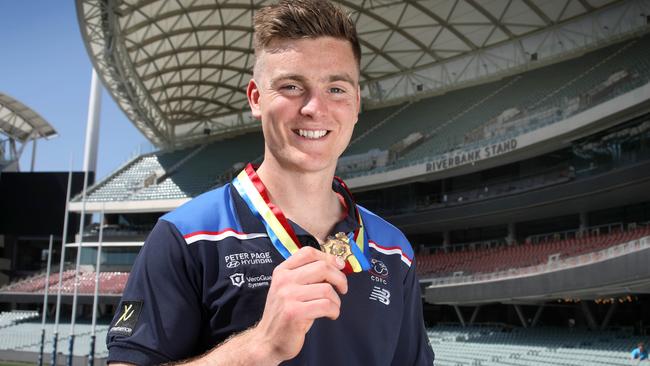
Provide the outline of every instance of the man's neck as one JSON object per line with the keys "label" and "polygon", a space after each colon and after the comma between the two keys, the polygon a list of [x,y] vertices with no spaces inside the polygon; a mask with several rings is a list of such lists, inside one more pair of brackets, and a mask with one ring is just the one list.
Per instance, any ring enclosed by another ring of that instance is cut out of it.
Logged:
{"label": "man's neck", "polygon": [[275,160],[264,160],[256,172],[267,189],[271,202],[281,209],[286,217],[299,225],[313,235],[320,241],[324,241],[334,226],[340,219],[343,209],[336,195],[332,189],[332,182],[335,168],[326,171],[312,172],[302,172],[283,168]]}

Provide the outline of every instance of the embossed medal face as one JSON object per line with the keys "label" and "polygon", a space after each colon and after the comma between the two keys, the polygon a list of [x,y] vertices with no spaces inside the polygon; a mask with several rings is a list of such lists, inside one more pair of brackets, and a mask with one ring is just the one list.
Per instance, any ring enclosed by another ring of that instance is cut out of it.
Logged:
{"label": "embossed medal face", "polygon": [[348,237],[344,233],[340,232],[333,237],[332,236],[328,237],[325,243],[321,245],[321,249],[325,252],[336,256],[346,261],[348,257],[352,255]]}

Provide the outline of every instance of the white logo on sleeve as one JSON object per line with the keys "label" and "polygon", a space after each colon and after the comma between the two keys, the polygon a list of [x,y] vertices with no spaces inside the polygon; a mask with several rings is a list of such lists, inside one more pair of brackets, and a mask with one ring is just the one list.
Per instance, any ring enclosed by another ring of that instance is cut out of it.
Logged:
{"label": "white logo on sleeve", "polygon": [[373,286],[369,299],[372,300],[378,301],[385,305],[389,305],[390,303],[390,292],[377,286]]}
{"label": "white logo on sleeve", "polygon": [[244,278],[244,274],[242,273],[237,273],[230,275],[230,277],[231,281],[234,286],[241,287],[245,281]]}

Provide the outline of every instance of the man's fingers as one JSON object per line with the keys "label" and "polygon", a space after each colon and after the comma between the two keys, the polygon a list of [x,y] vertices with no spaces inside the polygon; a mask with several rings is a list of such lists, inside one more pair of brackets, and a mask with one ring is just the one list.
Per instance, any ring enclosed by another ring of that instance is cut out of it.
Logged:
{"label": "man's fingers", "polygon": [[328,299],[318,299],[313,301],[304,302],[300,304],[300,309],[305,318],[312,319],[316,319],[320,318],[325,317],[335,320],[339,317],[340,313],[340,306],[336,304]]}
{"label": "man's fingers", "polygon": [[314,284],[299,286],[295,291],[295,300],[302,302],[307,302],[319,299],[327,299],[334,303],[340,307],[341,301],[339,296],[331,285],[327,283],[318,283]]}
{"label": "man's fingers", "polygon": [[292,275],[297,282],[301,284],[308,284],[325,283],[333,285],[339,293],[343,294],[347,293],[348,287],[347,278],[344,273],[340,271],[337,267],[333,267],[330,263],[321,260],[321,261],[312,262],[295,269],[292,271]]}

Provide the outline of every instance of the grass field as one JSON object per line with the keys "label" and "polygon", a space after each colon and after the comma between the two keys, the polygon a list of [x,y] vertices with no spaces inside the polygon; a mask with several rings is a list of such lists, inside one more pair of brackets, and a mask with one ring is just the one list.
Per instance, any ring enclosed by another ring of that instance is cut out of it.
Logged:
{"label": "grass field", "polygon": [[30,365],[30,363],[12,362],[0,361],[0,366],[23,366]]}

